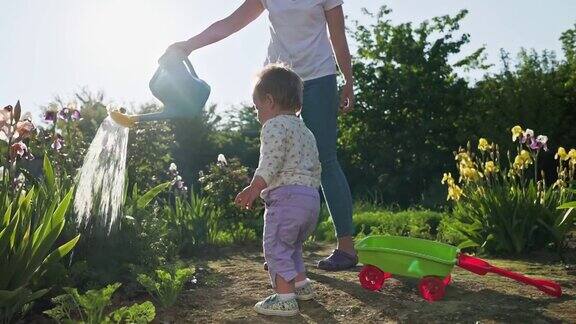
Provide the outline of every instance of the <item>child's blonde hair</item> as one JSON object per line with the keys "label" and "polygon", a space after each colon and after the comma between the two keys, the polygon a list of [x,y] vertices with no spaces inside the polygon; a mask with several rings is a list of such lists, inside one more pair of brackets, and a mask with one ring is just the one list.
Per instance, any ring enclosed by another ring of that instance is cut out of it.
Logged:
{"label": "child's blonde hair", "polygon": [[254,95],[262,99],[265,95],[269,94],[279,106],[281,110],[285,110],[297,112],[301,110],[303,99],[303,81],[296,73],[287,66],[282,64],[269,64],[257,75],[257,79],[254,88]]}

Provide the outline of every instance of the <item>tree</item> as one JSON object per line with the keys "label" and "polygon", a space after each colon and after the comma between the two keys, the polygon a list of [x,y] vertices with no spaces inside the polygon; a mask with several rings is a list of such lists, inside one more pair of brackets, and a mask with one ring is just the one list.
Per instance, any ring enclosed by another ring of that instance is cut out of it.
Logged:
{"label": "tree", "polygon": [[468,12],[464,10],[452,17],[448,16],[436,17],[415,27],[410,23],[394,25],[386,17],[391,11],[384,6],[375,17],[377,22],[370,26],[357,25],[354,37],[359,45],[358,54],[353,65],[356,87],[357,109],[339,120],[340,133],[339,142],[344,163],[354,193],[380,193],[386,202],[396,202],[403,205],[439,199],[443,194],[440,188],[439,176],[450,165],[453,158],[451,152],[466,138],[467,130],[463,128],[472,110],[467,99],[471,93],[466,80],[456,74],[455,68],[485,68],[482,62],[484,47],[452,64],[448,60],[460,52],[462,47],[469,42],[469,34],[457,35],[461,21]]}

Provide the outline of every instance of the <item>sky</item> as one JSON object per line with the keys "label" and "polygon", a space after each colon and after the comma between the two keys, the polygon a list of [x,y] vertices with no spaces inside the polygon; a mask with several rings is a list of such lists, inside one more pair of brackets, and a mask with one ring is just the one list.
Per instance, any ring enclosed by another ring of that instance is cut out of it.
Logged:
{"label": "sky", "polygon": [[[241,4],[241,0],[0,0],[0,106],[14,104],[19,98],[25,111],[30,111],[38,117],[41,108],[57,95],[69,100],[76,91],[84,87],[92,91],[104,91],[108,100],[120,105],[134,106],[155,100],[148,88],[148,82],[157,67],[157,59],[169,44],[191,37],[218,19],[223,18]],[[455,14],[463,8],[470,12],[461,25],[461,31],[471,34],[471,43],[465,47],[464,54],[484,45],[487,47],[488,62],[497,64],[501,47],[515,54],[522,48],[547,49],[561,53],[560,34],[576,24],[576,0],[462,0],[458,1],[448,0],[345,0],[344,10],[350,24],[353,19],[368,25],[372,20],[361,13],[362,7],[374,12],[383,4],[394,10],[390,16],[393,23],[418,22],[438,15]],[[224,111],[242,102],[249,103],[253,78],[263,63],[269,38],[267,17],[265,13],[251,25],[221,42],[194,52],[190,58],[198,74],[212,86],[212,92],[209,102],[218,104],[218,111]],[[472,79],[481,77],[480,72],[473,72],[468,76]]]}

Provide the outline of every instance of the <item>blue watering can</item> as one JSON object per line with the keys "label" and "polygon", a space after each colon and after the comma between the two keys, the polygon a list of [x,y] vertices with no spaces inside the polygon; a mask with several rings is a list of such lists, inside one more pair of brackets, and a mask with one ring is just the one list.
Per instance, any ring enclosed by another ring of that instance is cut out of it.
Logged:
{"label": "blue watering can", "polygon": [[132,127],[135,123],[159,120],[172,119],[185,119],[192,118],[200,114],[205,105],[210,93],[210,86],[204,81],[199,79],[190,61],[185,57],[176,51],[171,51],[163,55],[159,61],[159,66],[149,83],[149,87],[153,95],[164,104],[164,110],[159,112],[137,115],[129,115],[125,114],[125,110],[116,110],[108,112],[112,119],[117,123],[126,127]]}

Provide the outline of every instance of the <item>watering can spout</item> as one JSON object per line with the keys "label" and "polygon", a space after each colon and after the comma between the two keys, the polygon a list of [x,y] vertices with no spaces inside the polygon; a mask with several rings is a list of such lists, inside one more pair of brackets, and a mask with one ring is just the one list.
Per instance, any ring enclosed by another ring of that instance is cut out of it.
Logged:
{"label": "watering can spout", "polygon": [[158,120],[175,119],[188,119],[193,118],[201,113],[205,105],[210,93],[210,86],[198,77],[190,61],[174,50],[163,55],[159,61],[159,66],[149,83],[149,87],[153,95],[163,103],[164,107],[163,111],[138,115],[129,115],[122,111],[116,110],[109,112],[111,118],[117,123],[125,127],[131,127],[138,123]]}

